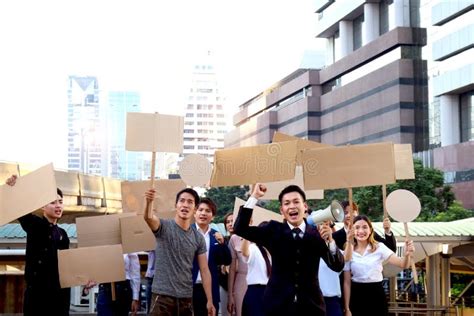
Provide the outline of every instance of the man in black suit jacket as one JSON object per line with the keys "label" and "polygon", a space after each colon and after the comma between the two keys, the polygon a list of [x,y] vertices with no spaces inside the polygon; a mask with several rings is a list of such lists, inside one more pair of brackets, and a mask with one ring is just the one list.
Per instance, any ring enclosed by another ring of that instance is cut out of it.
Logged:
{"label": "man in black suit jacket", "polygon": [[318,273],[320,258],[324,260],[331,269],[338,272],[342,270],[344,265],[344,259],[332,238],[330,227],[326,226],[319,231],[315,228],[307,224],[304,218],[304,214],[307,208],[305,193],[298,186],[292,185],[284,189],[279,195],[280,211],[286,221],[282,223],[273,220],[261,227],[250,227],[249,225],[254,207],[259,199],[263,197],[267,188],[262,184],[256,184],[248,201],[240,210],[234,226],[234,232],[241,237],[254,242],[267,248],[272,255],[272,272],[264,296],[264,307],[265,315],[271,316],[310,315],[314,316],[321,315],[326,315],[324,301],[319,286]]}
{"label": "man in black suit jacket", "polygon": [[[346,233],[349,228],[349,211],[350,209],[348,201],[344,201],[340,204],[343,207],[345,216],[344,219],[344,227],[333,233],[333,238],[339,248],[343,250],[346,243],[347,235]],[[374,232],[374,237],[377,242],[383,243],[390,249],[396,253],[396,240],[391,230],[391,224],[388,217],[384,219],[383,225],[385,238]],[[358,215],[358,210],[353,202],[353,218]]]}

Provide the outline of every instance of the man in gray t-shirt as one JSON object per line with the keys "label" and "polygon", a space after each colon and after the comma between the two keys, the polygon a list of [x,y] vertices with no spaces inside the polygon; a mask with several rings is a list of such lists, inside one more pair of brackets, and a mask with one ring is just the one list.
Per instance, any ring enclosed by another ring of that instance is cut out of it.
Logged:
{"label": "man in gray t-shirt", "polygon": [[215,316],[215,309],[213,304],[211,286],[211,277],[207,261],[205,239],[191,224],[192,219],[199,201],[199,196],[193,189],[187,188],[180,191],[176,197],[176,214],[173,220],[160,219],[152,213],[149,206],[155,195],[155,189],[150,189],[145,193],[147,204],[144,216],[147,223],[154,233],[157,241],[154,281],[152,287],[152,297],[150,315],[169,315],[192,316],[193,312],[192,303],[192,294],[193,288],[192,273],[193,259],[197,258],[207,299],[207,304],[208,315]]}

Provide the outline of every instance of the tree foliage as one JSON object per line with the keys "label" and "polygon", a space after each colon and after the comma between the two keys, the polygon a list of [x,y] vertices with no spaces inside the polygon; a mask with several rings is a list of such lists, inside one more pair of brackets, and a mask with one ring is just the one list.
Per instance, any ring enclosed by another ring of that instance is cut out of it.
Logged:
{"label": "tree foliage", "polygon": [[223,221],[223,218],[228,212],[233,211],[234,207],[235,197],[238,197],[246,201],[248,197],[249,187],[247,186],[233,186],[231,187],[223,187],[211,188],[205,193],[206,197],[211,198],[217,205],[217,212],[214,222],[219,223]]}

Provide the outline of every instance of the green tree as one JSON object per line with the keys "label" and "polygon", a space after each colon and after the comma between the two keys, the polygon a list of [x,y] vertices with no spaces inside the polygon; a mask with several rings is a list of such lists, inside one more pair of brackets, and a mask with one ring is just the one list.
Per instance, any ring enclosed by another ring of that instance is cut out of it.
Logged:
{"label": "green tree", "polygon": [[248,197],[249,187],[247,186],[233,186],[231,187],[223,187],[211,188],[205,193],[206,197],[211,198],[217,205],[218,210],[215,218],[213,222],[219,223],[223,221],[223,218],[228,212],[233,211],[234,207],[235,198],[238,197],[246,201]]}

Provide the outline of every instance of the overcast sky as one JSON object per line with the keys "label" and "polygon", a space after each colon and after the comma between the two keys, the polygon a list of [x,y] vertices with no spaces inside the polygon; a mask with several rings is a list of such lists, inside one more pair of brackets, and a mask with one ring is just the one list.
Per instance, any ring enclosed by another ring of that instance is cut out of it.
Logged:
{"label": "overcast sky", "polygon": [[98,76],[101,89],[119,89],[140,91],[144,110],[172,114],[183,108],[193,66],[200,56],[210,50],[215,55],[221,82],[227,95],[228,105],[233,109],[298,68],[306,50],[325,49],[313,36],[317,16],[313,11],[313,0],[207,0],[163,1],[157,0],[111,1],[97,0],[65,1],[23,1],[0,1],[0,160],[41,164],[53,161],[56,167],[63,167],[66,160],[67,116],[67,76],[72,75]]}

